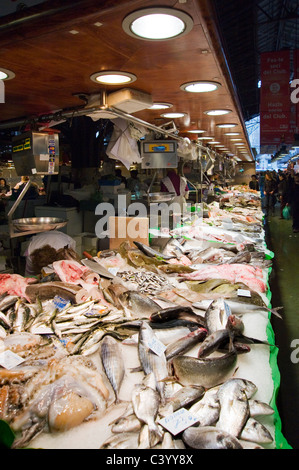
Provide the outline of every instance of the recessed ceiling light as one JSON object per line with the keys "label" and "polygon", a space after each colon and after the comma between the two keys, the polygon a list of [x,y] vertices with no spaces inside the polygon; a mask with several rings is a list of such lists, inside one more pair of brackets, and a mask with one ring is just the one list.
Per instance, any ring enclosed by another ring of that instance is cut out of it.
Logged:
{"label": "recessed ceiling light", "polygon": [[217,109],[213,110],[209,110],[204,112],[206,114],[212,116],[218,116],[228,114],[232,112],[231,110]]}
{"label": "recessed ceiling light", "polygon": [[206,136],[204,137],[199,137],[199,140],[212,140],[213,138],[214,137]]}
{"label": "recessed ceiling light", "polygon": [[187,132],[189,133],[196,134],[200,134],[205,132],[207,131],[196,129],[192,130],[188,130]]}
{"label": "recessed ceiling light", "polygon": [[223,128],[232,128],[237,127],[237,124],[233,123],[225,123],[221,124],[217,124],[216,127]]}
{"label": "recessed ceiling light", "polygon": [[1,67],[0,70],[0,80],[8,80],[14,78],[15,78],[15,73],[7,69]]}
{"label": "recessed ceiling light", "polygon": [[214,145],[220,144],[220,142],[216,141],[212,141],[210,142],[209,143],[209,144]]}
{"label": "recessed ceiling light", "polygon": [[173,105],[169,103],[164,103],[160,102],[162,103],[155,102],[157,103],[153,103],[153,105],[149,108],[148,109],[154,110],[167,109],[171,108]]}
{"label": "recessed ceiling light", "polygon": [[238,142],[242,141],[242,138],[235,138],[233,139],[229,139],[233,142]]}
{"label": "recessed ceiling light", "polygon": [[168,118],[180,118],[186,116],[186,113],[172,112],[174,113],[165,113],[161,115],[161,117]]}
{"label": "recessed ceiling light", "polygon": [[91,75],[90,78],[93,81],[97,83],[111,85],[117,85],[126,84],[134,82],[138,78],[133,74],[128,72],[114,71],[104,71],[100,72],[97,72]]}
{"label": "recessed ceiling light", "polygon": [[190,31],[193,27],[193,20],[189,15],[182,11],[170,8],[164,8],[156,7],[154,8],[147,8],[136,11],[130,14],[123,20],[122,25],[125,32],[131,36],[139,38],[139,39],[156,41],[163,40],[167,40],[184,35]]}
{"label": "recessed ceiling light", "polygon": [[228,132],[230,133],[226,133],[223,135],[228,136],[237,136],[241,134],[237,132]]}
{"label": "recessed ceiling light", "polygon": [[200,93],[211,92],[217,90],[221,85],[220,83],[211,81],[192,81],[194,82],[189,82],[184,84],[180,86],[181,89],[187,92],[194,93]]}

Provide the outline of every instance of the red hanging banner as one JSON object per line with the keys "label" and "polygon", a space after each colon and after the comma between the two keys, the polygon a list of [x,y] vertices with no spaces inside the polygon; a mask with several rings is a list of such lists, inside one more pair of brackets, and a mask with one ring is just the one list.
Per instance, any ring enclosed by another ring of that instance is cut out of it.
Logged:
{"label": "red hanging banner", "polygon": [[261,126],[260,135],[260,142],[261,146],[266,146],[273,145],[278,147],[283,144],[292,144],[294,140],[294,126],[295,128],[294,118],[291,107],[290,74],[290,51],[281,51],[279,52],[271,52],[261,54],[261,89],[260,112]]}

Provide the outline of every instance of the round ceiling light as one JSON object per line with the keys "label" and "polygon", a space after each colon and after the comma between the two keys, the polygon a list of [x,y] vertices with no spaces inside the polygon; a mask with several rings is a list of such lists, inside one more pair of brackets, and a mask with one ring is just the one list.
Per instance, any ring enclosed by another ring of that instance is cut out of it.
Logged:
{"label": "round ceiling light", "polygon": [[201,134],[207,131],[196,129],[193,130],[189,130],[186,132],[193,134]]}
{"label": "round ceiling light", "polygon": [[133,74],[128,72],[114,71],[104,71],[100,72],[97,72],[91,75],[90,78],[94,82],[106,85],[117,85],[128,84],[133,82],[137,80],[137,77]]}
{"label": "round ceiling light", "polygon": [[15,78],[15,73],[7,69],[1,67],[0,70],[0,80],[7,80]]}
{"label": "round ceiling light", "polygon": [[233,123],[225,123],[221,124],[217,124],[216,127],[221,128],[232,128],[237,127],[237,124]]}
{"label": "round ceiling light", "polygon": [[194,82],[189,82],[184,84],[179,87],[184,91],[192,93],[202,93],[216,91],[221,85],[220,83],[211,81],[192,81]]}
{"label": "round ceiling light", "polygon": [[186,116],[186,113],[174,112],[172,113],[165,113],[161,115],[161,117],[166,118],[180,118]]}
{"label": "round ceiling light", "polygon": [[125,32],[131,36],[136,37],[140,39],[153,41],[166,40],[181,36],[189,32],[193,27],[193,20],[189,15],[182,11],[170,8],[164,8],[156,7],[154,8],[146,8],[133,12],[124,18],[122,25]]}
{"label": "round ceiling light", "polygon": [[204,112],[206,114],[210,116],[219,116],[228,114],[232,112],[231,110],[225,109],[227,110],[221,109],[217,109],[213,110],[209,110]]}
{"label": "round ceiling light", "polygon": [[171,108],[173,105],[169,103],[155,102],[157,103],[153,103],[153,105],[149,108],[148,109],[154,110],[167,109]]}

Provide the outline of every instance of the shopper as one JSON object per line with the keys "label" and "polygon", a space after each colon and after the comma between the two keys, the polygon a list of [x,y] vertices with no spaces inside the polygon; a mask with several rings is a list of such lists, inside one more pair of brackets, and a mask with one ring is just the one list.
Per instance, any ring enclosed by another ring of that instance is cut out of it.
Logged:
{"label": "shopper", "polygon": [[10,192],[10,187],[7,183],[5,179],[6,178],[0,178],[0,197],[7,197],[7,196]]}
{"label": "shopper", "polygon": [[288,182],[285,174],[281,173],[279,174],[278,193],[278,198],[280,202],[280,218],[283,219],[283,211],[286,206],[288,202]]}
{"label": "shopper", "polygon": [[252,190],[259,191],[259,183],[257,179],[257,176],[256,175],[252,175],[251,178],[251,180],[249,184],[249,188]]}
{"label": "shopper", "polygon": [[293,223],[292,227],[294,233],[298,233],[299,231],[299,172],[294,175],[293,183],[291,185],[289,193],[288,204],[292,205],[291,206],[291,208]]}
{"label": "shopper", "polygon": [[270,172],[267,172],[265,176],[264,188],[265,202],[265,212],[266,216],[270,215],[274,215],[276,198],[275,193],[277,189],[277,184],[272,175]]}

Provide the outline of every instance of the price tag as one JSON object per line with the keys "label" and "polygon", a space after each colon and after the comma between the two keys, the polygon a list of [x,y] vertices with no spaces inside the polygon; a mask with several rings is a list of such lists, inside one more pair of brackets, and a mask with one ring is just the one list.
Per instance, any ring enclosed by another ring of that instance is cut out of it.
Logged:
{"label": "price tag", "polygon": [[192,415],[189,411],[184,408],[181,408],[172,414],[160,420],[159,423],[173,435],[176,435],[193,425],[199,421],[199,419]]}
{"label": "price tag", "polygon": [[224,306],[225,312],[228,318],[230,315],[232,315],[232,312],[230,306],[225,302],[224,301]]}
{"label": "price tag", "polygon": [[166,346],[159,340],[154,336],[153,337],[147,344],[147,345],[156,355],[161,356],[163,355],[166,349]]}
{"label": "price tag", "polygon": [[242,289],[238,289],[237,294],[239,295],[237,296],[245,297],[249,297],[250,299],[251,295],[251,292],[247,290]]}
{"label": "price tag", "polygon": [[6,369],[12,369],[17,366],[23,362],[24,362],[24,359],[18,355],[9,350],[6,350],[0,354],[0,365]]}
{"label": "price tag", "polygon": [[56,308],[60,311],[64,309],[67,306],[71,305],[70,301],[63,298],[57,295],[54,298],[54,304]]}

